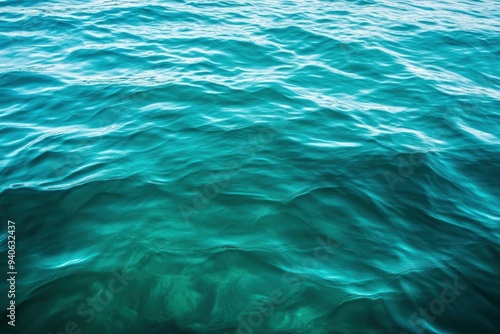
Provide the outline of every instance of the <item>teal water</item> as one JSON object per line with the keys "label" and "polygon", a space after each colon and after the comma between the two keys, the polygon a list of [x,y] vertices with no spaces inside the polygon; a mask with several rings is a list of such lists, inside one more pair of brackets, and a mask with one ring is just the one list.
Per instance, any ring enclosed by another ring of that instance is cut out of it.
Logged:
{"label": "teal water", "polygon": [[[237,334],[268,333],[498,333],[500,326],[500,89],[500,4],[496,1],[449,0],[265,1],[39,1],[0,1],[0,114],[1,310],[0,333],[151,333],[208,333]],[[7,324],[7,219],[16,223],[16,327]]]}

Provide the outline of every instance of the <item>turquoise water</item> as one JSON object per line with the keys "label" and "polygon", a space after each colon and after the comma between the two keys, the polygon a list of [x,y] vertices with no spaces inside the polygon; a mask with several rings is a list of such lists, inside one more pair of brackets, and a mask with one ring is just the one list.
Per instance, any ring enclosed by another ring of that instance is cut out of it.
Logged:
{"label": "turquoise water", "polygon": [[[2,333],[216,333],[227,334],[278,333],[498,333],[500,308],[500,154],[500,5],[496,0],[434,1],[269,1],[18,1],[0,1],[0,139],[1,285]],[[7,324],[7,220],[16,222],[16,327]]]}

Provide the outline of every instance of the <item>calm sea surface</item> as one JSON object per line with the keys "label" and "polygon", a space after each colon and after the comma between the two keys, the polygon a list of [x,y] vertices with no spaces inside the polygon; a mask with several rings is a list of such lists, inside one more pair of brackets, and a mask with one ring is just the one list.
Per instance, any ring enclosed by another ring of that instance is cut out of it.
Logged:
{"label": "calm sea surface", "polygon": [[[361,0],[326,1],[312,0],[144,1],[0,0],[0,269],[1,333],[44,334],[229,334],[500,333],[500,3],[495,0]],[[15,233],[15,298],[9,297],[8,240]],[[10,300],[15,300],[15,327],[8,323]],[[15,232],[8,228],[8,220],[15,222]]]}

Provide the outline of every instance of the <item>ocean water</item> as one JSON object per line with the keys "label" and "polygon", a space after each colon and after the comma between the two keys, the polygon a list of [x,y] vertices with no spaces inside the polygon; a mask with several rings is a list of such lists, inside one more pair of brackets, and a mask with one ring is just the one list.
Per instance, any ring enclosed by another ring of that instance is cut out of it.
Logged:
{"label": "ocean water", "polygon": [[[56,1],[14,0],[0,2],[0,147],[1,333],[45,334],[158,333],[225,334],[292,333],[330,334],[377,333],[499,333],[500,323],[500,6],[497,0],[341,0],[337,1],[301,0]],[[9,220],[15,223],[15,299],[8,298],[8,258]],[[15,326],[9,325],[9,302],[15,300]]]}

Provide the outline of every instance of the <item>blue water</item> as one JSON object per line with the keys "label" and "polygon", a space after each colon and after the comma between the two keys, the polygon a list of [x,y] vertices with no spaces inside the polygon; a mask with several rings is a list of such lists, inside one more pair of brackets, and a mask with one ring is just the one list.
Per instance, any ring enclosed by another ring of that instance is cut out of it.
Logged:
{"label": "blue water", "polygon": [[[0,1],[0,205],[1,333],[92,333],[210,333],[233,334],[272,333],[348,334],[357,333],[498,333],[500,326],[500,4],[495,0],[252,1],[237,0],[219,1],[53,1]],[[16,223],[16,326],[9,325],[7,290],[8,219]]]}

